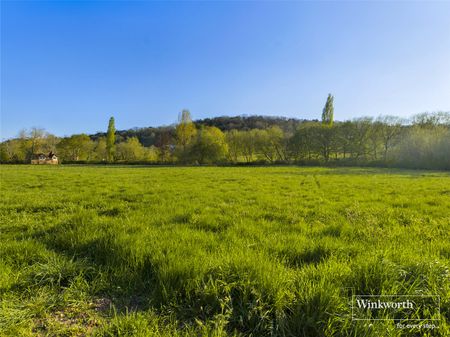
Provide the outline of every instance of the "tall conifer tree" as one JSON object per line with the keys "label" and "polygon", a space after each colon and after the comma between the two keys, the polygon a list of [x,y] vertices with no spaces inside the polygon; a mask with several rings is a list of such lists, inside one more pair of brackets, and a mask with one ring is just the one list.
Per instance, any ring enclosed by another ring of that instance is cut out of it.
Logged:
{"label": "tall conifer tree", "polygon": [[335,97],[330,94],[329,93],[322,115],[322,124],[326,125],[331,126],[333,125],[334,117],[334,98]]}
{"label": "tall conifer tree", "polygon": [[115,122],[114,117],[111,117],[109,121],[107,133],[106,142],[107,161],[111,162],[114,158],[115,148]]}

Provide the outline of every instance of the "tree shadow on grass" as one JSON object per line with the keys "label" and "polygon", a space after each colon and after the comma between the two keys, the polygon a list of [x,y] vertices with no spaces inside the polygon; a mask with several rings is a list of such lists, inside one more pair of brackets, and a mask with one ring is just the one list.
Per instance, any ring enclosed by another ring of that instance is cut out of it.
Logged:
{"label": "tree shadow on grass", "polygon": [[131,248],[120,244],[115,238],[115,232],[99,229],[102,233],[87,240],[81,240],[77,243],[77,235],[85,229],[78,228],[73,224],[61,224],[35,234],[34,239],[41,243],[50,251],[54,252],[61,260],[70,261],[77,269],[68,269],[71,273],[66,273],[57,266],[53,268],[55,273],[63,275],[63,283],[55,283],[54,285],[63,288],[67,287],[77,276],[81,276],[94,290],[93,296],[110,299],[118,314],[129,311],[147,310],[157,304],[154,299],[160,300],[161,296],[157,292],[156,267],[149,256],[143,256],[138,259],[133,255]]}
{"label": "tree shadow on grass", "polygon": [[300,268],[305,265],[312,264],[316,265],[324,261],[331,256],[331,250],[325,247],[320,246],[308,247],[305,249],[300,251],[293,249],[285,248],[275,254],[284,261],[288,266],[296,268]]}

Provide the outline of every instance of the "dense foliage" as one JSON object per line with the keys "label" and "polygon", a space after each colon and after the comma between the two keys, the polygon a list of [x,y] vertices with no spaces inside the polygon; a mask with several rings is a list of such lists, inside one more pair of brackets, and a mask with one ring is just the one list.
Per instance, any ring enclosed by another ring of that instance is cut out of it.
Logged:
{"label": "dense foliage", "polygon": [[52,151],[58,154],[62,162],[132,162],[197,164],[252,163],[292,163],[305,164],[393,166],[412,168],[450,169],[450,113],[441,112],[419,114],[408,120],[387,116],[376,118],[361,118],[343,122],[333,121],[333,96],[330,95],[325,106],[322,122],[258,116],[244,117],[222,117],[192,121],[189,111],[185,110],[181,113],[179,123],[173,126],[156,128],[146,128],[112,132],[114,128],[114,120],[110,121],[108,134],[98,134],[89,136],[84,134],[61,138],[56,137],[42,130],[34,128],[29,132],[22,132],[18,138],[5,141],[0,146],[0,160],[9,163],[28,162],[33,154]]}

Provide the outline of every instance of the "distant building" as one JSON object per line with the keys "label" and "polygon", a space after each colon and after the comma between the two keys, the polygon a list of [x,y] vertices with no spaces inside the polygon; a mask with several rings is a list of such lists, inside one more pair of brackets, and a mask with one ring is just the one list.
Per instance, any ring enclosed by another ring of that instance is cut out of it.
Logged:
{"label": "distant building", "polygon": [[58,157],[52,152],[51,151],[48,155],[41,153],[33,155],[32,154],[31,164],[58,164]]}

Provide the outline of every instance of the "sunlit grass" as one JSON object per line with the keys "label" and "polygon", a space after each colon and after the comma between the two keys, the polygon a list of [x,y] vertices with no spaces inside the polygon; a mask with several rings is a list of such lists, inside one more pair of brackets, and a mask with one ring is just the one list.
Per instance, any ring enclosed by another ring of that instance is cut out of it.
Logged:
{"label": "sunlit grass", "polygon": [[396,329],[393,321],[382,321],[371,326],[352,322],[348,287],[360,294],[435,294],[441,297],[441,319],[437,330],[421,332],[433,336],[447,336],[450,332],[450,174],[443,172],[372,169],[346,169],[279,167],[179,168],[66,166],[52,167],[20,166],[1,166],[0,315],[0,332],[7,336],[65,335],[134,336],[250,336],[408,336],[413,332]]}

